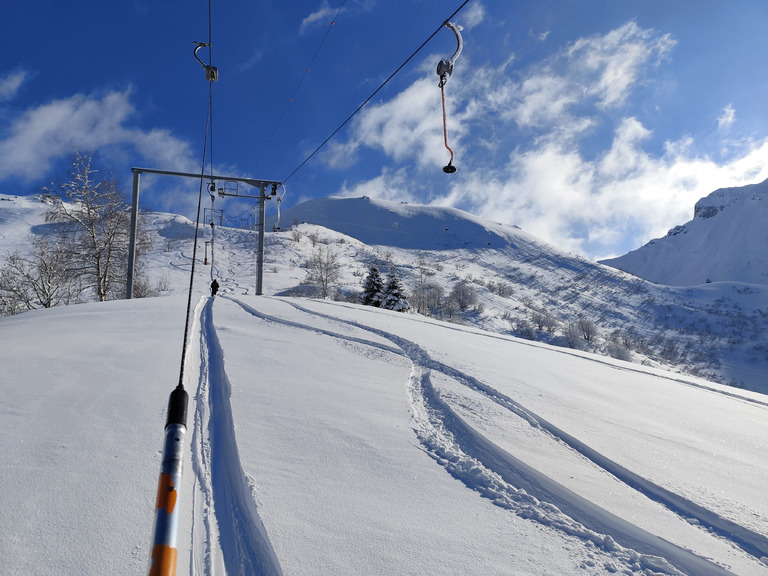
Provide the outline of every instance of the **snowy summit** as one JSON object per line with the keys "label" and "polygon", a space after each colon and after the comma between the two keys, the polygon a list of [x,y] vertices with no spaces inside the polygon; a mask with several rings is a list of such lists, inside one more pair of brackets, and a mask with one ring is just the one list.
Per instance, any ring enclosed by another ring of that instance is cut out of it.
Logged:
{"label": "snowy summit", "polygon": [[[556,250],[511,226],[496,225],[457,211],[362,199],[327,199],[308,212],[285,211],[280,231],[268,233],[264,296],[254,296],[254,233],[224,226],[205,231],[199,242],[213,242],[207,264],[197,263],[190,334],[183,383],[190,396],[179,513],[178,574],[413,574],[768,575],[765,436],[759,433],[768,414],[765,395],[610,357],[606,322],[635,320],[627,358],[662,367],[670,359],[654,354],[652,332],[661,329],[666,345],[699,338],[675,327],[684,309],[691,321],[758,317],[765,299],[763,292],[735,293],[730,285],[687,292],[668,290]],[[0,361],[5,369],[0,394],[1,507],[0,551],[7,574],[68,574],[139,573],[146,571],[168,395],[177,383],[194,224],[176,215],[149,213],[146,222],[156,241],[144,256],[147,275],[163,280],[168,297],[83,304],[28,312],[0,319]],[[421,276],[444,291],[433,315],[389,311],[353,302],[275,296],[300,290],[311,274],[306,264],[318,253],[339,259],[338,296],[360,290],[370,262],[390,263],[414,296]],[[0,233],[17,247],[26,233],[49,234],[39,215],[45,203],[3,196],[8,212]],[[564,315],[591,312],[600,327],[587,345],[570,348],[558,341],[562,320],[550,331],[532,311]],[[747,349],[733,343],[720,368],[759,379],[760,364],[731,364]],[[464,309],[448,296],[456,286],[472,287],[476,299]],[[540,337],[558,345],[517,338],[510,328],[526,326]],[[739,303],[738,312],[708,307],[714,296]],[[208,287],[213,277],[222,285],[214,299]],[[610,306],[611,316],[594,313]]]}
{"label": "snowy summit", "polygon": [[768,284],[768,224],[768,180],[758,184],[716,190],[695,204],[693,220],[671,229],[665,237],[652,240],[644,246],[623,256],[601,261],[606,264],[659,284],[682,286],[694,286],[708,282],[731,281],[750,283]]}

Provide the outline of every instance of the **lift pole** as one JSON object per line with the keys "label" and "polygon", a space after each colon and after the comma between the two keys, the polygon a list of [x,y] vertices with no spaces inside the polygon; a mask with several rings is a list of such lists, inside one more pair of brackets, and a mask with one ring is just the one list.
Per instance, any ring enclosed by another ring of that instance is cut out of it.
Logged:
{"label": "lift pole", "polygon": [[[209,175],[160,170],[132,167],[133,177],[132,210],[128,264],[128,274],[126,290],[126,299],[131,299],[133,290],[133,280],[135,268],[138,208],[140,192],[140,173],[163,175],[228,182],[240,182],[260,189],[260,196],[251,196],[234,193],[226,193],[223,189],[219,189],[219,196],[232,196],[250,198],[258,198],[260,203],[260,211],[259,236],[257,250],[257,264],[258,268],[256,294],[261,296],[262,290],[264,235],[264,223],[265,201],[271,197],[276,196],[278,187],[283,186],[281,182],[276,181],[215,175]],[[266,193],[267,187],[271,189],[269,197]]]}
{"label": "lift pole", "polygon": [[[277,195],[277,188],[282,185],[280,182],[272,181],[261,181],[259,188],[260,192],[259,197],[255,196],[236,193],[227,193],[223,188],[218,191],[219,197],[230,196],[244,198],[255,198],[259,207],[258,236],[256,241],[257,265],[256,295],[262,295],[263,279],[264,245],[265,221],[265,208],[266,200]],[[270,194],[267,195],[267,187],[271,187]]]}

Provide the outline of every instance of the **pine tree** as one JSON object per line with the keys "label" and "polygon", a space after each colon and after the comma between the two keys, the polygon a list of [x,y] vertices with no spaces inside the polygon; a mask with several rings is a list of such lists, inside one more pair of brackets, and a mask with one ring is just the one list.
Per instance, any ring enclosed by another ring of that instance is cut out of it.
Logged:
{"label": "pine tree", "polygon": [[408,310],[410,306],[408,301],[401,281],[397,275],[395,267],[391,266],[388,274],[386,287],[384,291],[384,299],[382,305],[383,308],[396,311],[404,311]]}
{"label": "pine tree", "polygon": [[384,296],[384,285],[377,265],[372,264],[369,269],[368,274],[365,280],[363,291],[360,297],[362,304],[377,307],[382,307]]}

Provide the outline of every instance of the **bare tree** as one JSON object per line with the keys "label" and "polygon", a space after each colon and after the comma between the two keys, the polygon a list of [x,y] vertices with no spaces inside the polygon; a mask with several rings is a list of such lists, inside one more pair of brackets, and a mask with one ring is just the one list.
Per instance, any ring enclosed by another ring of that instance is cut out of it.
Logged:
{"label": "bare tree", "polygon": [[46,237],[32,237],[33,250],[31,256],[24,256],[17,251],[7,256],[6,263],[0,270],[0,315],[10,315],[29,310],[68,304],[77,299],[79,291],[77,279],[68,275],[60,246],[54,241]]}
{"label": "bare tree", "polygon": [[327,298],[330,292],[330,288],[338,281],[341,271],[341,266],[337,254],[331,250],[328,246],[323,246],[315,249],[306,263],[310,281],[317,284],[321,287],[322,297]]}
{"label": "bare tree", "polygon": [[533,311],[531,314],[531,322],[541,331],[547,330],[550,333],[554,332],[557,326],[557,320],[552,314],[547,311]]}
{"label": "bare tree", "polygon": [[444,290],[439,284],[432,282],[425,282],[416,286],[410,299],[410,303],[415,310],[420,314],[430,316],[442,317],[444,313]]}
{"label": "bare tree", "polygon": [[66,248],[66,257],[71,273],[84,277],[100,302],[112,297],[125,282],[130,218],[130,208],[113,179],[95,180],[97,172],[92,166],[92,156],[78,153],[75,157],[70,181],[61,186],[65,202],[57,202],[46,214],[46,222],[58,224],[58,231]]}
{"label": "bare tree", "polygon": [[562,342],[566,347],[574,349],[583,349],[585,345],[583,342],[581,332],[579,328],[576,324],[571,322],[567,324],[563,331],[562,338]]}
{"label": "bare tree", "polygon": [[584,340],[591,342],[598,333],[597,327],[593,321],[583,316],[578,319],[578,327],[581,333]]}
{"label": "bare tree", "polygon": [[448,298],[450,303],[454,304],[460,311],[464,311],[477,304],[478,298],[477,293],[473,286],[468,281],[462,281],[453,286]]}
{"label": "bare tree", "polygon": [[417,270],[416,285],[413,292],[411,303],[418,313],[424,315],[429,315],[430,306],[429,299],[430,294],[433,290],[429,287],[429,283],[428,279],[431,275],[428,269],[428,263],[424,254],[420,252],[417,263]]}

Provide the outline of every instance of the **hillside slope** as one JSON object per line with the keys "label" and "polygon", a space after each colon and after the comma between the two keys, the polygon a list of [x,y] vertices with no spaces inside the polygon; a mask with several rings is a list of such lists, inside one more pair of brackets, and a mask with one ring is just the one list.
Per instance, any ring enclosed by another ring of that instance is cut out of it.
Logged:
{"label": "hillside slope", "polygon": [[605,260],[601,262],[658,284],[681,286],[692,286],[721,281],[768,284],[768,195],[768,180],[761,183],[741,187],[718,189],[696,203],[692,220],[670,230],[665,237],[652,240],[644,246],[621,257]]}
{"label": "hillside slope", "polygon": [[[401,204],[370,199],[326,198],[284,211],[280,231],[266,233],[263,290],[268,295],[320,296],[321,292],[307,263],[319,256],[335,260],[339,273],[329,289],[329,298],[355,301],[370,265],[377,263],[384,273],[394,265],[416,310],[425,315],[488,330],[674,370],[764,392],[768,386],[768,285],[721,282],[683,288],[656,285],[620,271],[564,252],[515,227],[491,222],[454,209]],[[178,215],[148,212],[143,220],[154,245],[140,259],[141,274],[163,295],[179,294],[187,283],[193,250],[194,223]],[[217,226],[202,226],[199,239],[198,262],[210,281],[216,277],[224,294],[238,295],[253,294],[256,283],[255,237],[253,231]],[[29,218],[8,218],[0,227],[0,233],[9,239],[49,233],[49,227],[31,224]],[[47,205],[30,199],[0,196],[11,210],[38,210],[38,223]],[[451,297],[457,288],[472,296],[461,303]]]}
{"label": "hillside slope", "polygon": [[[764,396],[664,372],[419,317],[330,301],[246,296],[204,297],[208,270],[199,270],[184,383],[191,396],[182,485],[180,489],[179,574],[269,573],[308,574],[559,574],[768,575],[766,529],[766,437],[758,433],[768,411]],[[141,573],[146,570],[167,396],[176,384],[186,298],[173,297],[79,305],[0,318],[0,362],[6,370],[0,388],[0,450],[3,454],[0,541],[4,572],[11,574],[66,574]]]}
{"label": "hillside slope", "polygon": [[[486,220],[455,208],[414,205],[364,197],[357,198],[327,197],[308,201],[283,211],[280,219],[283,226],[301,223],[316,224],[350,236],[368,245],[380,245],[413,250],[443,250],[501,248],[518,244],[546,244],[516,227]],[[275,222],[274,218],[267,223],[272,227]]]}

